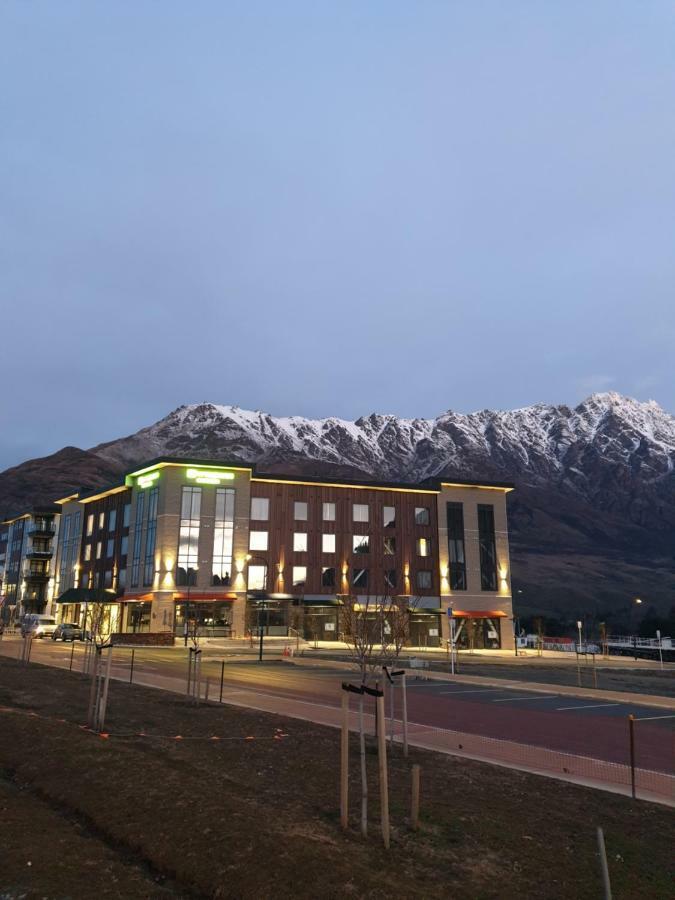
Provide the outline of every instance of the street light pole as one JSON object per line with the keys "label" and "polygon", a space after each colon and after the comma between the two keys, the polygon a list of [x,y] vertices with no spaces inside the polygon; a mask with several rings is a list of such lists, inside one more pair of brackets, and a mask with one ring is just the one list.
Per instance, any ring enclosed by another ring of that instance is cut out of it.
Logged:
{"label": "street light pole", "polygon": [[576,624],[577,624],[579,639],[578,645],[579,649],[579,652],[581,652],[582,640],[582,621],[578,620]]}

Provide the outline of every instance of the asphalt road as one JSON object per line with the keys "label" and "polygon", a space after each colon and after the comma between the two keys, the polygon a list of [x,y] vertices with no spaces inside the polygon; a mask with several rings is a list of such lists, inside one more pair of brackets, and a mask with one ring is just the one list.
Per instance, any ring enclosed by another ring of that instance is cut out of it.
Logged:
{"label": "asphalt road", "polygon": [[[638,767],[675,774],[675,716],[666,710],[631,704],[571,697],[563,694],[485,687],[459,682],[426,681],[422,678],[408,680],[408,715],[410,723],[483,735],[626,764],[630,762],[628,715],[635,715],[636,763]],[[340,706],[341,682],[350,679],[350,672],[341,668],[330,669],[286,662],[226,661],[223,684],[225,692],[238,688],[330,706]],[[136,678],[159,676],[185,678],[187,653],[183,648],[165,649],[143,649],[135,650],[134,669]],[[68,667],[71,657],[71,646],[46,640],[33,642],[32,661]],[[209,677],[219,691],[222,655],[214,648],[204,648],[202,660],[202,674]],[[131,652],[129,648],[115,648],[115,674],[119,676],[129,667]],[[12,654],[18,653],[18,641],[4,640],[0,652]],[[81,668],[82,645],[76,644],[73,656],[74,669]],[[400,716],[400,689],[395,692],[396,715]]]}

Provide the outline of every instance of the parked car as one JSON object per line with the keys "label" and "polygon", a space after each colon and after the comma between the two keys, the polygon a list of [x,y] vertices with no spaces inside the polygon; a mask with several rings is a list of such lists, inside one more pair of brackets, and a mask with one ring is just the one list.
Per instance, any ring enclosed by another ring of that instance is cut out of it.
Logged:
{"label": "parked car", "polygon": [[35,637],[42,638],[46,636],[51,636],[57,627],[55,618],[49,616],[33,614],[29,614],[22,619],[21,630],[22,638],[29,634]]}
{"label": "parked car", "polygon": [[61,640],[65,642],[69,641],[82,640],[84,639],[84,633],[82,627],[75,623],[69,623],[60,623],[51,635],[52,640]]}

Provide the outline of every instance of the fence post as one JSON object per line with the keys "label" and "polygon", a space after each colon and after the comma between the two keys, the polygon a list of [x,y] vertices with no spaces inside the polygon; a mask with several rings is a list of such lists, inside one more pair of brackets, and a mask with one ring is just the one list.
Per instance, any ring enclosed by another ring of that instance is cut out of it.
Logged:
{"label": "fence post", "polygon": [[604,896],[604,900],[612,900],[611,886],[607,860],[605,843],[603,829],[597,826],[597,835],[598,847],[603,884]]}
{"label": "fence post", "polygon": [[223,691],[224,673],[225,665],[225,661],[222,659],[221,664],[220,690],[219,701],[222,704]]}
{"label": "fence post", "polygon": [[342,719],[341,742],[341,771],[340,794],[340,806],[341,826],[345,831],[348,827],[348,775],[349,761],[348,757],[349,753],[349,695],[345,692],[342,696]]}
{"label": "fence post", "polygon": [[188,666],[186,688],[186,694],[189,698],[191,694],[192,667],[193,659],[193,650],[190,646],[188,656]]}
{"label": "fence post", "polygon": [[630,759],[631,775],[631,791],[632,799],[636,799],[636,787],[635,764],[635,753],[634,730],[634,717],[632,714],[628,716],[629,726]]}
{"label": "fence post", "polygon": [[73,638],[71,649],[71,655],[70,660],[69,671],[72,671],[74,655],[74,652],[75,642]]}

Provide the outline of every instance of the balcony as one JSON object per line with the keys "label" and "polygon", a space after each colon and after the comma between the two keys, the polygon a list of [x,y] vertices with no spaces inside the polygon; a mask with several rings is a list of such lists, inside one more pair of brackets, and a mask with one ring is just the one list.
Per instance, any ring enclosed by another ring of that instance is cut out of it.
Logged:
{"label": "balcony", "polygon": [[24,578],[27,583],[45,583],[49,581],[50,577],[50,572],[47,570],[36,570],[30,569],[24,573]]}
{"label": "balcony", "polygon": [[27,551],[26,558],[30,560],[32,559],[37,560],[48,560],[52,558],[53,554],[53,550],[42,550],[33,548]]}
{"label": "balcony", "polygon": [[29,527],[28,532],[29,536],[52,537],[56,534],[56,527],[54,522],[42,520],[37,520]]}

